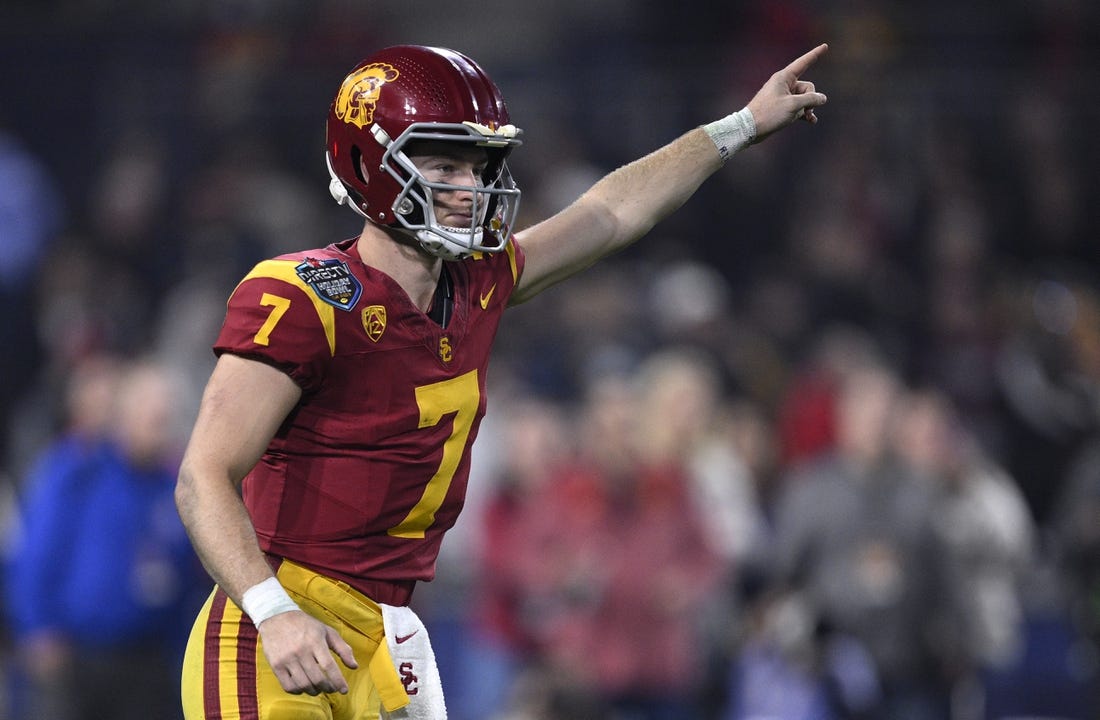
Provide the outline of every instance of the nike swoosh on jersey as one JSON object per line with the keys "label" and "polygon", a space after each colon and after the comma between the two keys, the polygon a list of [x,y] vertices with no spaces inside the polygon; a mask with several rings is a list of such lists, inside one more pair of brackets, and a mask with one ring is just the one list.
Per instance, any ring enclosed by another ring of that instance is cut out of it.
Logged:
{"label": "nike swoosh on jersey", "polygon": [[480,304],[483,310],[487,308],[490,300],[494,292],[495,292],[496,284],[494,283],[487,292],[480,295]]}
{"label": "nike swoosh on jersey", "polygon": [[395,644],[402,644],[410,639],[417,634],[420,630],[415,630],[414,632],[404,636],[395,636]]}

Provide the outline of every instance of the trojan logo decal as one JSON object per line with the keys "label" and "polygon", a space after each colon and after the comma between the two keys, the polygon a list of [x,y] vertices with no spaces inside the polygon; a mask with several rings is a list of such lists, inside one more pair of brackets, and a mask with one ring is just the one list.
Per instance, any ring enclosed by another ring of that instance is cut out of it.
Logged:
{"label": "trojan logo decal", "polygon": [[383,84],[397,80],[399,73],[392,65],[384,63],[372,63],[349,75],[344,81],[337,96],[334,109],[337,117],[343,121],[354,125],[360,129],[373,122],[373,115]]}
{"label": "trojan logo decal", "polygon": [[367,335],[372,341],[377,343],[382,336],[386,328],[387,320],[386,308],[381,305],[371,305],[363,309],[361,317],[362,323]]}
{"label": "trojan logo decal", "polygon": [[303,262],[296,266],[295,270],[299,278],[311,288],[320,299],[326,303],[342,310],[349,311],[354,307],[362,292],[362,285],[352,273],[346,263],[335,258],[320,260],[313,258],[306,258]]}

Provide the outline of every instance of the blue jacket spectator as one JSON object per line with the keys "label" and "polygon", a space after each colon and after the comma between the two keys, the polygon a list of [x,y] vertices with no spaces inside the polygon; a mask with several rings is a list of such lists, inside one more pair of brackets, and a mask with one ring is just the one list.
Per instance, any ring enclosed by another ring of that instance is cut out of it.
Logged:
{"label": "blue jacket spectator", "polygon": [[30,474],[24,513],[23,536],[13,560],[9,586],[13,630],[19,639],[47,632],[63,634],[79,646],[106,647],[149,641],[177,628],[171,621],[185,586],[181,567],[190,563],[189,546],[171,500],[175,477],[170,467],[135,467],[114,442],[68,437],[49,449]]}
{"label": "blue jacket spectator", "polygon": [[[178,667],[189,624],[206,583],[174,506],[176,451],[169,427],[175,401],[172,382],[162,368],[144,363],[125,368],[115,381],[100,378],[105,390],[113,388],[109,428],[86,427],[68,432],[43,452],[27,479],[21,508],[22,526],[12,554],[6,586],[11,628],[16,643],[18,670],[25,682],[17,683],[16,717],[63,719],[178,717]],[[119,691],[125,687],[126,702],[119,703]]]}

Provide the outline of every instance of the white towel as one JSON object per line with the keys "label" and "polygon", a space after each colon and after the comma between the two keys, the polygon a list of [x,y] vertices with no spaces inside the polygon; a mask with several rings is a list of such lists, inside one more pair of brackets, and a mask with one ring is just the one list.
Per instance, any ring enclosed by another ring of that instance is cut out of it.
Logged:
{"label": "white towel", "polygon": [[385,720],[446,720],[447,715],[439,672],[425,625],[410,608],[380,604],[387,646],[399,678],[409,699],[409,703],[403,707],[389,712],[383,709],[382,716]]}

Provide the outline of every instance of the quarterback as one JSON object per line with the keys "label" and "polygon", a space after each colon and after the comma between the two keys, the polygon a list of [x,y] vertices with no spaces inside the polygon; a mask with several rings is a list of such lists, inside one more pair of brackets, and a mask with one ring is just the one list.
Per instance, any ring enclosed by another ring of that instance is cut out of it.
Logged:
{"label": "quarterback", "polygon": [[359,63],[341,83],[328,114],[326,156],[334,199],[365,217],[360,236],[261,262],[241,280],[229,299],[225,320],[214,347],[218,356],[180,469],[175,500],[194,547],[217,585],[193,626],[181,686],[188,720],[225,718],[368,719],[382,716],[443,718],[445,711],[426,630],[408,607],[416,582],[431,580],[441,541],[463,506],[473,444],[483,415],[489,352],[504,311],[637,240],[681,204],[734,153],[798,119],[816,123],[815,109],[827,100],[802,76],[827,48],[822,44],[774,74],[742,110],[699,128],[607,175],[562,212],[519,232],[514,226],[520,195],[506,162],[521,140],[497,87],[476,62],[453,50],[415,46],[385,48]]}

